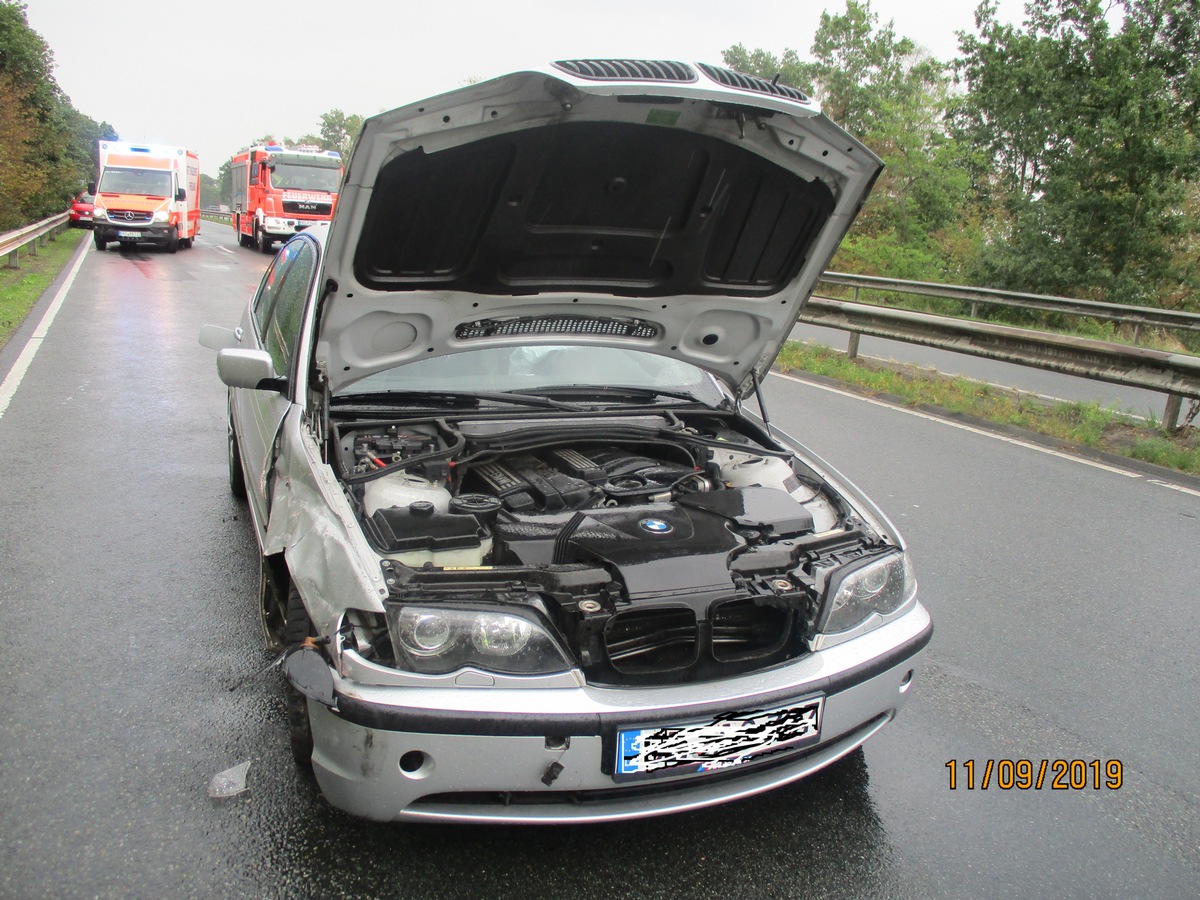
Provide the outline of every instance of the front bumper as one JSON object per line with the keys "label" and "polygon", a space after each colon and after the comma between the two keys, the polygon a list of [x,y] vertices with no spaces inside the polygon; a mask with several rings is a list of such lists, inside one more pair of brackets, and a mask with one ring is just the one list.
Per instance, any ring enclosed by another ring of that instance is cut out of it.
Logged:
{"label": "front bumper", "polygon": [[[539,689],[375,687],[339,682],[337,713],[309,700],[314,743],[313,765],[320,788],[333,805],[367,819],[510,823],[596,822],[651,816],[692,809],[745,797],[792,782],[848,754],[894,717],[904,702],[933,628],[927,612],[918,602],[909,613],[861,637],[776,668],[710,684],[655,688],[573,688]],[[611,774],[616,732],[621,728],[702,720],[724,712],[778,706],[817,694],[826,697],[819,742],[711,774],[666,776],[620,783]],[[542,779],[560,765],[549,785]]]}
{"label": "front bumper", "polygon": [[97,232],[101,240],[146,243],[169,244],[176,238],[176,229],[168,224],[136,224],[122,225],[107,221],[93,220],[93,230]]}
{"label": "front bumper", "polygon": [[328,221],[328,219],[306,219],[293,217],[283,218],[268,217],[264,222],[262,231],[273,240],[285,240],[292,236],[301,232],[321,221]]}

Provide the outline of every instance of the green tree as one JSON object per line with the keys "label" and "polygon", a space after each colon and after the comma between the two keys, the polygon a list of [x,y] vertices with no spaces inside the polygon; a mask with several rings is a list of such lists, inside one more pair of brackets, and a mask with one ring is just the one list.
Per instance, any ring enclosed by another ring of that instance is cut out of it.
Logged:
{"label": "green tree", "polygon": [[27,25],[24,3],[0,0],[0,230],[6,230],[63,210],[72,195],[89,182],[95,163],[95,143],[98,138],[116,139],[116,132],[106,123],[98,123],[74,109],[53,78],[53,55],[45,41]]}
{"label": "green tree", "polygon": [[987,0],[976,10],[977,35],[960,35],[959,75],[967,90],[954,112],[956,134],[976,151],[972,180],[979,192],[993,194],[1005,213],[990,235],[980,274],[983,281],[1015,289],[1093,297],[1114,302],[1155,304],[1196,287],[1194,265],[1182,265],[1176,247],[1194,237],[1200,224],[1188,207],[1189,185],[1200,173],[1200,144],[1197,133],[1200,93],[1200,0],[1115,0],[1118,18],[1099,0],[1029,0],[1022,27],[999,23],[994,0]]}
{"label": "green tree", "polygon": [[931,57],[908,38],[897,36],[892,22],[880,23],[868,0],[848,0],[842,14],[823,13],[807,61],[790,48],[780,58],[761,48],[750,51],[740,44],[724,52],[726,65],[765,78],[775,77],[811,93],[828,116],[867,143],[885,162],[885,170],[834,264],[837,268],[903,277],[944,278],[960,269],[955,254],[963,252],[962,199],[968,188],[966,171],[957,163],[959,150],[946,131],[944,119],[951,82],[947,66]]}
{"label": "green tree", "polygon": [[320,115],[320,135],[319,146],[326,150],[337,150],[346,161],[363,123],[363,116],[355,114],[346,115],[342,110],[336,108]]}

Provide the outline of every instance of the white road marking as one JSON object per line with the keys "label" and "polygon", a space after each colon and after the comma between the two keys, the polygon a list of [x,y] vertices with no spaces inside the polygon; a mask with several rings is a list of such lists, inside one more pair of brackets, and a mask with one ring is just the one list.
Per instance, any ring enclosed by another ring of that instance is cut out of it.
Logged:
{"label": "white road marking", "polygon": [[58,312],[86,256],[86,249],[78,253],[75,262],[54,298],[8,374],[0,385],[0,418],[2,418]]}
{"label": "white road marking", "polygon": [[214,245],[213,248],[214,249],[227,253],[232,255],[233,251],[229,248],[222,245]]}
{"label": "white road marking", "polygon": [[1200,497],[1200,491],[1195,490],[1190,488],[1156,479],[1150,479],[1150,483],[1170,489],[1195,496]]}
{"label": "white road marking", "polygon": [[1059,451],[1006,435],[978,428],[919,411],[899,406],[862,395],[772,371],[772,375],[808,386],[937,423],[1053,456],[1068,461],[1082,464],[1127,477],[1138,479],[1143,478],[1141,474]]}

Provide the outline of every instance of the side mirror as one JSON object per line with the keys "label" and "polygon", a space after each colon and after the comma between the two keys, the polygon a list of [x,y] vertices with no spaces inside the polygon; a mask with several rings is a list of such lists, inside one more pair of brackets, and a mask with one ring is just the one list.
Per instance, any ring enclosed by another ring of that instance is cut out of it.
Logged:
{"label": "side mirror", "polygon": [[96,182],[89,182],[88,187],[88,193],[94,196],[96,193]]}
{"label": "side mirror", "polygon": [[231,387],[244,388],[256,390],[274,390],[282,393],[287,387],[286,379],[278,376],[275,372],[270,355],[266,351],[249,349],[228,348],[219,351],[217,357],[218,374],[223,383]]}
{"label": "side mirror", "polygon": [[182,188],[178,188],[175,197],[176,201],[186,201],[186,189]]}

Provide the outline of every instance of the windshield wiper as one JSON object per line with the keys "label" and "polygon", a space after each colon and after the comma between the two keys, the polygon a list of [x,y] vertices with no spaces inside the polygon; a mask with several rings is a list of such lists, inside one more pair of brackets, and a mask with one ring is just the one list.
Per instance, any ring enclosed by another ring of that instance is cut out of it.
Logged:
{"label": "windshield wiper", "polygon": [[345,394],[332,397],[333,403],[340,408],[361,411],[376,408],[417,405],[427,408],[432,407],[452,406],[477,408],[485,403],[497,403],[521,406],[579,411],[582,407],[578,405],[545,397],[515,392],[489,392],[485,391],[459,392],[435,391],[389,391],[375,393]]}
{"label": "windshield wiper", "polygon": [[535,393],[539,395],[571,397],[587,401],[594,398],[620,400],[635,402],[655,402],[663,398],[691,403],[705,403],[692,393],[651,388],[641,388],[637,387],[581,384],[549,386],[535,389],[520,389],[517,393]]}

